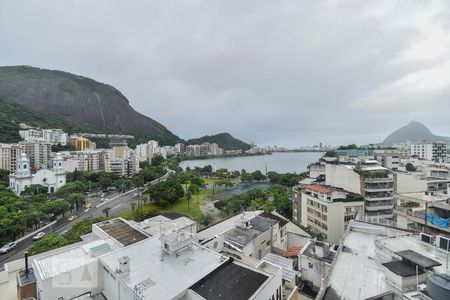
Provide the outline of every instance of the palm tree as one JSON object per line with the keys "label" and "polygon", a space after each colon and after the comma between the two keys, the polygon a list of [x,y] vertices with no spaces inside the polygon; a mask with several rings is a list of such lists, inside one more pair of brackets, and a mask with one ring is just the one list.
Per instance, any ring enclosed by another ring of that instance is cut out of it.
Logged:
{"label": "palm tree", "polygon": [[185,195],[186,200],[187,198],[188,208],[188,212],[190,209],[190,202],[192,199],[192,195],[190,191],[187,191]]}
{"label": "palm tree", "polygon": [[189,192],[192,194],[196,194],[197,198],[197,202],[199,202],[199,198],[200,188],[199,186],[195,184],[191,184],[189,187]]}
{"label": "palm tree", "polygon": [[109,211],[112,209],[109,207],[105,207],[102,211],[104,213],[105,213],[107,219],[109,216]]}

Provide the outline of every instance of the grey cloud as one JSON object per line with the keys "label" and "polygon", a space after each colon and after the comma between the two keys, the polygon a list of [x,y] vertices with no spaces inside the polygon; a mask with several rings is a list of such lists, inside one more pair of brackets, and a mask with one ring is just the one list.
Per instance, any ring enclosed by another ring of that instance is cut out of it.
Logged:
{"label": "grey cloud", "polygon": [[0,65],[25,64],[77,73],[114,85],[124,93],[137,110],[154,118],[182,137],[189,138],[226,130],[238,137],[259,143],[295,146],[321,142],[336,144],[351,142],[362,143],[375,142],[394,129],[414,119],[424,122],[441,135],[449,132],[450,127],[439,119],[450,106],[448,85],[416,91],[413,85],[397,85],[406,77],[444,65],[450,58],[450,38],[437,57],[421,57],[421,51],[411,51],[438,32],[450,34],[448,11],[445,1],[413,1],[403,2],[383,1],[205,1],[84,1],[3,1],[0,5],[0,41],[5,44],[0,48]]}

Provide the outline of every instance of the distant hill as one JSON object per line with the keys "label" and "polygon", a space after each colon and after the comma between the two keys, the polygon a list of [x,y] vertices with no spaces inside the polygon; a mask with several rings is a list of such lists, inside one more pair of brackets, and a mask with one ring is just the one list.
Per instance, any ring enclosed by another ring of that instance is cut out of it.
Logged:
{"label": "distant hill", "polygon": [[[22,122],[32,126],[44,128],[60,128],[69,133],[79,132],[131,134],[135,136],[135,140],[128,140],[131,148],[137,144],[146,142],[151,139],[159,141],[161,145],[172,145],[184,141],[158,122],[135,111],[130,105],[128,100],[120,91],[109,85],[84,77],[60,71],[41,69],[28,66],[0,66],[0,142],[16,142],[20,140],[18,124]],[[204,142],[216,143],[222,148],[229,150],[239,149],[248,150],[250,146],[226,133],[219,134],[190,140],[186,144],[200,144]],[[107,141],[97,140],[98,145],[107,146]]]}
{"label": "distant hill", "polygon": [[246,150],[250,149],[250,145],[238,139],[234,138],[231,134],[227,133],[218,133],[220,134],[212,135],[210,136],[206,135],[200,138],[192,139],[188,140],[187,143],[188,145],[197,144],[201,144],[207,142],[212,143],[216,143],[218,144],[220,148],[222,148],[226,150],[235,150],[239,149]]}
{"label": "distant hill", "polygon": [[439,141],[450,142],[450,138],[436,135],[431,132],[431,130],[421,123],[416,121],[411,121],[409,124],[396,130],[386,137],[386,139],[380,145],[386,146],[391,145],[397,143],[404,143],[408,141],[414,142],[425,141]]}
{"label": "distant hill", "polygon": [[173,144],[182,140],[158,122],[137,112],[130,106],[129,102],[123,94],[112,86],[84,77],[61,71],[48,70],[25,66],[14,66],[10,67],[0,67],[0,98],[5,100],[23,105],[36,111],[54,114],[65,118],[73,123],[91,126],[109,132],[139,135],[158,140],[162,144]]}

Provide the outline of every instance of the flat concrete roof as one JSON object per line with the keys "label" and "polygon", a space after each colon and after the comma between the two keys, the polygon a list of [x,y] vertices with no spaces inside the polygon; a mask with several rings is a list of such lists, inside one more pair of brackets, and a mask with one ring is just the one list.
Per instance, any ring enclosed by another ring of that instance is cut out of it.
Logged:
{"label": "flat concrete roof", "polygon": [[107,234],[122,244],[122,245],[127,246],[140,241],[149,237],[143,233],[135,228],[131,226],[122,219],[116,218],[117,219],[108,220],[95,224],[98,227],[102,230]]}
{"label": "flat concrete roof", "polygon": [[117,276],[132,290],[138,285],[150,282],[151,284],[145,284],[146,288],[143,289],[142,294],[143,299],[171,299],[177,297],[191,286],[224,263],[228,258],[195,244],[179,251],[176,255],[163,254],[161,243],[159,236],[155,236],[113,252],[100,258],[100,262],[112,271],[119,267],[119,259],[126,256],[130,259],[129,262],[130,271],[126,273]]}
{"label": "flat concrete roof", "polygon": [[[329,286],[324,299],[334,299],[338,298],[353,299],[365,299],[379,295],[386,292],[393,291],[393,287],[386,282],[385,270],[383,270],[382,264],[393,261],[392,257],[397,255],[397,259],[402,258],[397,253],[406,250],[411,250],[417,253],[421,253],[429,259],[433,260],[441,264],[445,265],[446,256],[446,252],[430,244],[420,241],[418,235],[412,234],[406,231],[362,222],[352,221],[350,224],[350,231],[347,231],[344,237],[343,248],[337,255],[336,260],[329,277]],[[433,271],[439,273],[445,273],[445,266],[436,266]]]}
{"label": "flat concrete roof", "polygon": [[182,229],[188,226],[195,224],[196,222],[186,217],[180,217],[175,219],[171,219],[162,215],[157,216],[153,217],[138,223],[138,226],[151,236],[159,235],[161,233],[173,231],[178,229]]}

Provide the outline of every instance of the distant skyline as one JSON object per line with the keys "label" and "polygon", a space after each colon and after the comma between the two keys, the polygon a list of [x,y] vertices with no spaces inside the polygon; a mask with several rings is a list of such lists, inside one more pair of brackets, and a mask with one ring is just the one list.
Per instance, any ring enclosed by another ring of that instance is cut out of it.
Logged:
{"label": "distant skyline", "polygon": [[113,85],[125,95],[136,110],[158,121],[180,137],[186,139],[228,131],[234,136],[247,142],[253,141],[257,144],[296,147],[321,143],[336,145],[353,143],[364,144],[381,142],[389,133],[413,120],[424,123],[437,135],[450,136],[448,113],[450,109],[450,2],[446,1],[265,1],[143,1],[84,0],[72,1],[42,0],[38,1],[4,0],[0,2],[0,65],[27,65],[70,72]]}

